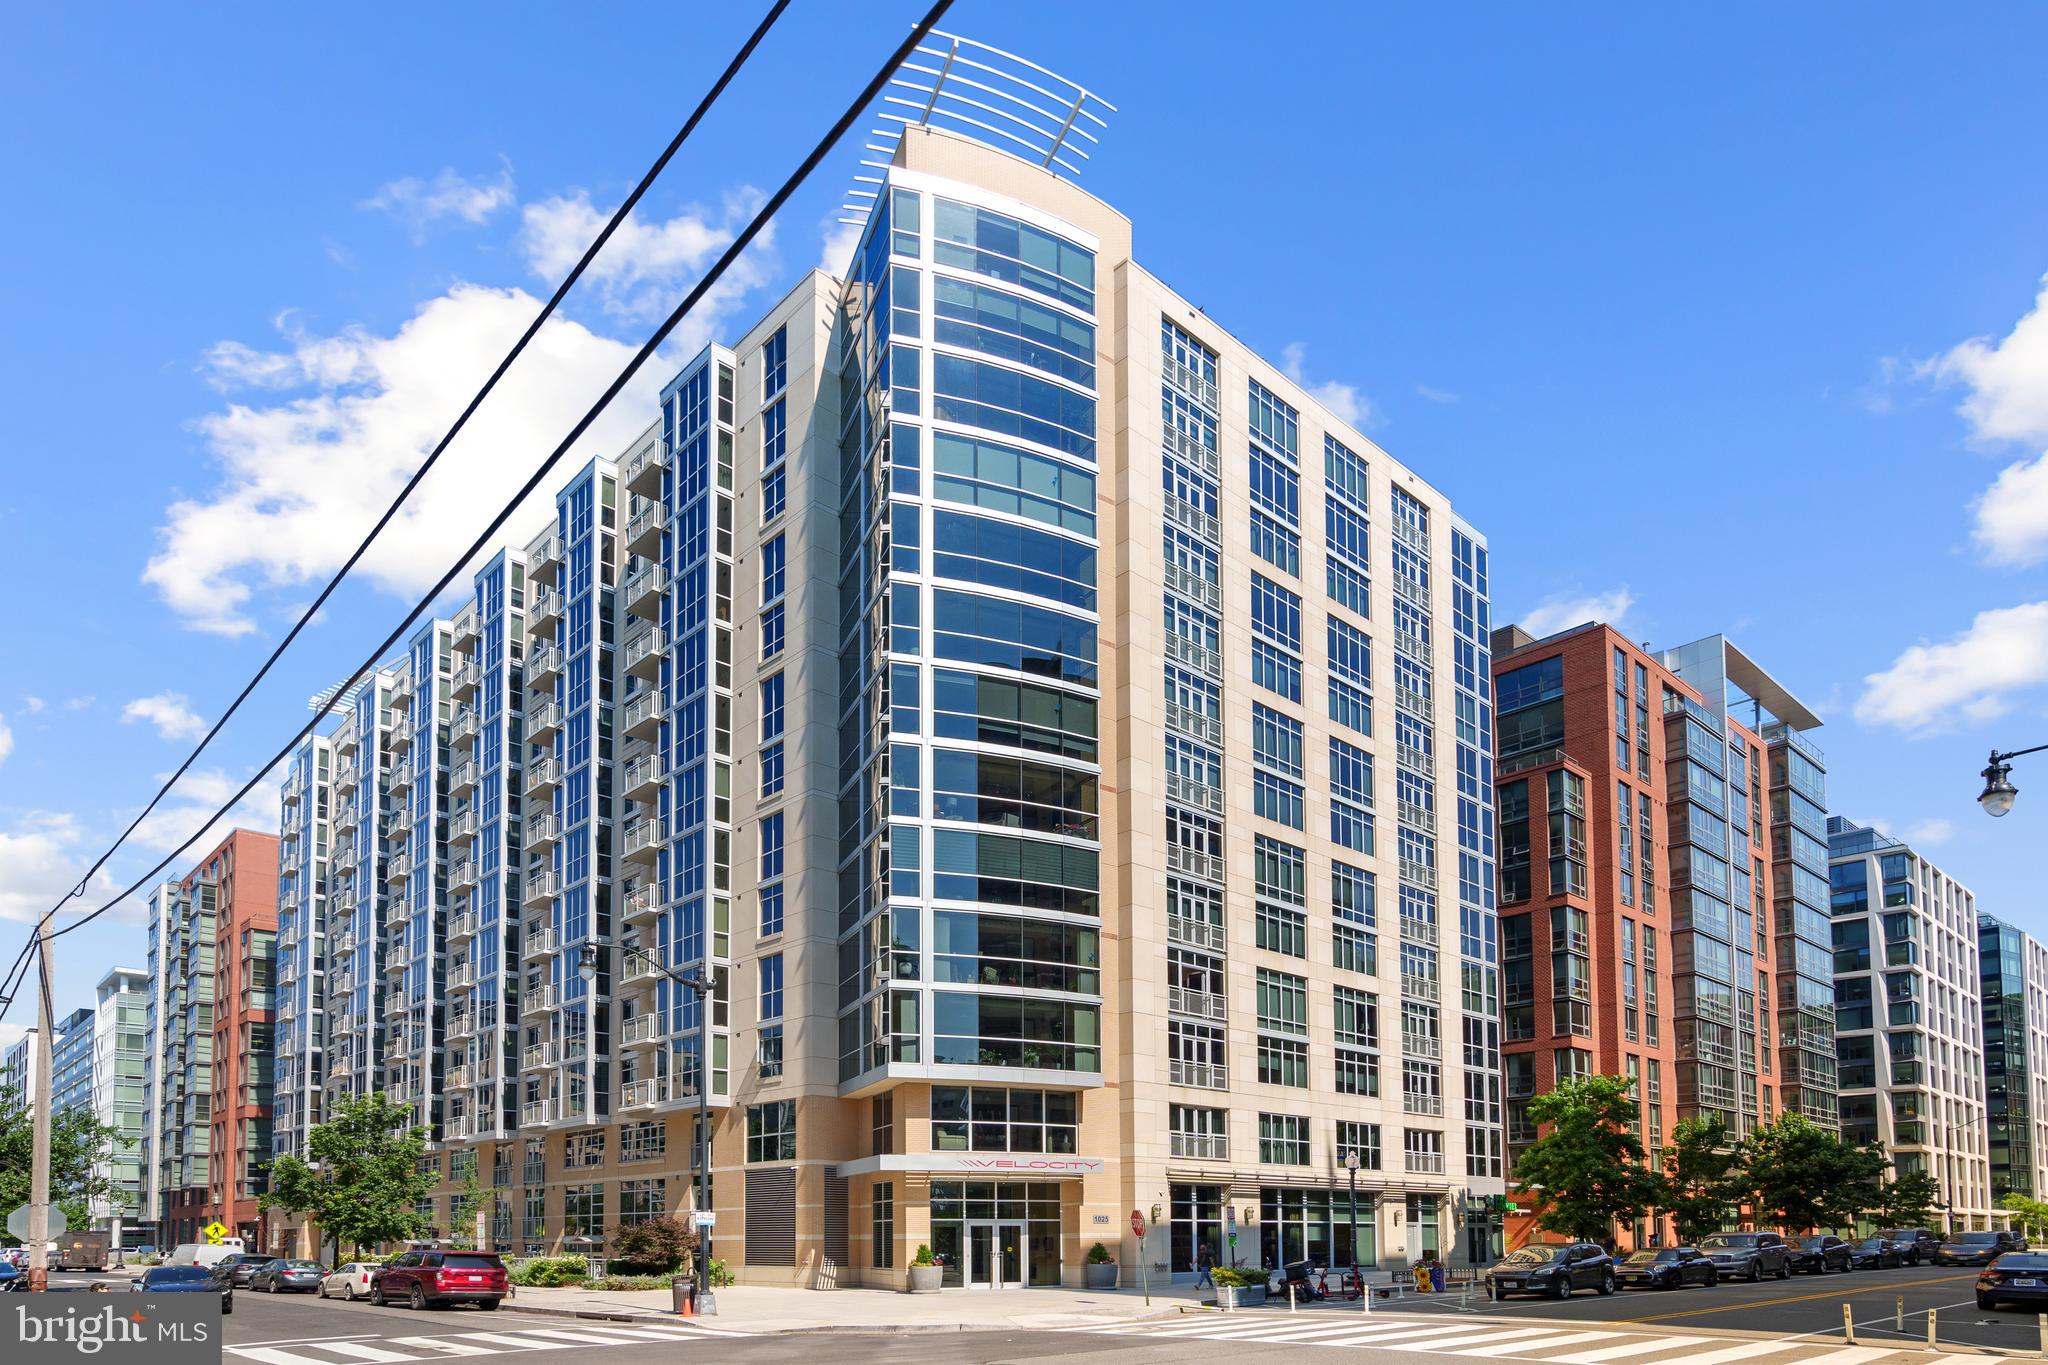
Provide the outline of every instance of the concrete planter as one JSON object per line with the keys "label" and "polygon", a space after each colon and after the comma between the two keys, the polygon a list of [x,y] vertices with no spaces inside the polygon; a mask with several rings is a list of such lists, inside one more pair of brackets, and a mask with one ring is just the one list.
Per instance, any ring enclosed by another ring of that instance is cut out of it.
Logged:
{"label": "concrete planter", "polygon": [[1267,1288],[1262,1285],[1245,1286],[1218,1286],[1216,1290],[1216,1304],[1223,1311],[1232,1311],[1239,1307],[1253,1307],[1263,1305],[1267,1298]]}
{"label": "concrete planter", "polygon": [[1118,1284],[1118,1265],[1112,1261],[1103,1263],[1085,1263],[1084,1268],[1084,1288],[1088,1290],[1115,1290]]}
{"label": "concrete planter", "polygon": [[912,1265],[907,1268],[907,1292],[913,1294],[930,1294],[939,1292],[942,1285],[943,1267],[936,1265],[923,1266]]}

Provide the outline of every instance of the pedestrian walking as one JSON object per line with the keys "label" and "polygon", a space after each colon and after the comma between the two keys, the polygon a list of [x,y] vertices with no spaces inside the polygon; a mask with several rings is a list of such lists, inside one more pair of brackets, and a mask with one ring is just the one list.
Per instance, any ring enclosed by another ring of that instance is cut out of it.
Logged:
{"label": "pedestrian walking", "polygon": [[1204,1240],[1198,1247],[1196,1262],[1198,1277],[1195,1283],[1195,1288],[1214,1287],[1212,1272],[1214,1264],[1214,1255],[1208,1243]]}

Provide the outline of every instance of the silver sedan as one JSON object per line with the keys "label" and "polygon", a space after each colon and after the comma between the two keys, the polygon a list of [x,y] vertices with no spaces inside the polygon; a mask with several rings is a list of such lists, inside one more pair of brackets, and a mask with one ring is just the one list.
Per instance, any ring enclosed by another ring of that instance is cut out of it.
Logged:
{"label": "silver sedan", "polygon": [[369,1298],[371,1274],[380,1267],[378,1263],[355,1262],[342,1264],[326,1275],[319,1286],[320,1297],[340,1297],[350,1301]]}

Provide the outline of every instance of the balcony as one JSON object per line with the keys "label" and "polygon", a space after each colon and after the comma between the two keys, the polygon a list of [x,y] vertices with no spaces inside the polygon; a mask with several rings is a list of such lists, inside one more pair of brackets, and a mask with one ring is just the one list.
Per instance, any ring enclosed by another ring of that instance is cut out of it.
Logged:
{"label": "balcony", "polygon": [[445,1033],[448,1040],[452,1041],[457,1038],[466,1038],[475,1032],[477,1016],[467,1008],[449,1012],[446,1020]]}
{"label": "balcony", "polygon": [[1221,415],[1217,385],[1213,380],[1205,378],[1197,371],[1168,355],[1162,359],[1163,377],[1168,383],[1194,399],[1214,414]]}
{"label": "balcony", "polygon": [[525,880],[523,903],[528,905],[543,904],[561,893],[562,885],[560,874],[554,871],[544,869],[528,874]]}
{"label": "balcony", "polygon": [[1212,479],[1220,478],[1220,461],[1216,450],[1203,444],[1197,438],[1176,426],[1168,425],[1164,433],[1164,445],[1167,451],[1176,456],[1192,467],[1202,471]]}
{"label": "balcony", "polygon": [[1169,943],[1199,948],[1210,951],[1221,952],[1225,950],[1226,942],[1223,926],[1181,915],[1169,914],[1167,918],[1167,935]]}
{"label": "balcony", "polygon": [[526,992],[521,1001],[521,1015],[529,1015],[549,1012],[558,1009],[561,1004],[561,996],[559,988],[551,983]]}
{"label": "balcony", "polygon": [[654,815],[628,824],[623,838],[618,843],[618,855],[639,862],[653,862],[654,852],[668,842],[668,821]]}
{"label": "balcony", "polygon": [[1427,807],[1413,802],[1396,799],[1396,817],[1401,824],[1427,832],[1434,833],[1438,824],[1434,811]]}
{"label": "balcony", "polygon": [[1401,976],[1401,991],[1403,998],[1421,1001],[1435,1001],[1439,995],[1439,977],[1417,973],[1403,972]]}
{"label": "balcony", "polygon": [[1203,512],[1192,504],[1170,493],[1163,495],[1164,508],[1167,521],[1214,545],[1220,545],[1220,528],[1216,518]]}
{"label": "balcony", "polygon": [[1221,586],[1169,561],[1164,567],[1164,583],[1166,588],[1213,611],[1221,611]]}
{"label": "balcony", "polygon": [[1167,726],[1189,736],[1213,745],[1220,745],[1223,741],[1221,721],[1170,700],[1164,701],[1164,715]]}
{"label": "balcony", "polygon": [[460,795],[476,788],[479,781],[479,766],[474,759],[465,758],[451,768],[449,783],[450,795]]}
{"label": "balcony", "polygon": [[562,728],[563,722],[563,710],[559,702],[549,700],[529,708],[527,714],[527,739],[537,742],[543,740]]}
{"label": "balcony", "polygon": [[1399,875],[1402,880],[1414,886],[1434,890],[1437,884],[1437,874],[1435,869],[1417,860],[1403,858],[1399,860]]}
{"label": "balcony", "polygon": [[1171,1133],[1171,1155],[1177,1158],[1212,1160],[1228,1160],[1230,1155],[1227,1135],[1175,1132]]}
{"label": "balcony", "polygon": [[664,693],[658,688],[649,688],[636,693],[625,702],[620,719],[620,730],[631,738],[650,738],[657,735],[666,710]]}
{"label": "balcony", "polygon": [[622,984],[631,985],[657,978],[665,975],[661,968],[644,956],[638,953],[625,955],[619,978]]}
{"label": "balcony", "polygon": [[1168,991],[1170,1013],[1218,1022],[1227,1018],[1227,1001],[1223,995],[1170,985]]}
{"label": "balcony", "polygon": [[626,641],[623,652],[623,667],[629,675],[651,680],[658,679],[666,648],[665,633],[658,627],[648,627]]}
{"label": "balcony", "polygon": [[655,916],[661,910],[663,903],[653,884],[644,882],[627,883],[623,901],[623,915],[628,924]]}
{"label": "balcony", "polygon": [[1428,1152],[1408,1151],[1404,1153],[1406,1171],[1410,1173],[1443,1174],[1445,1169],[1444,1158],[1442,1152]]}
{"label": "balcony", "polygon": [[451,945],[458,940],[465,940],[475,936],[478,928],[478,918],[474,911],[464,910],[451,915],[447,927],[447,939]]}
{"label": "balcony", "polygon": [[459,743],[474,738],[478,732],[478,717],[476,709],[472,706],[459,706],[454,709],[450,727],[450,744]]}
{"label": "balcony", "polygon": [[644,507],[632,516],[627,525],[625,547],[629,552],[651,559],[659,558],[661,540],[669,522],[666,506],[653,504]]}
{"label": "balcony", "polygon": [[467,643],[476,640],[478,636],[478,614],[473,603],[466,606],[455,615],[452,622],[452,644],[458,648]]}
{"label": "balcony", "polygon": [[1397,650],[1413,659],[1427,664],[1430,660],[1429,643],[1420,634],[1397,627],[1394,631],[1394,642]]}
{"label": "balcony", "polygon": [[386,746],[394,754],[409,750],[413,747],[414,739],[412,728],[409,724],[399,724],[392,727],[386,734]]}
{"label": "balcony", "polygon": [[561,761],[551,756],[532,760],[526,768],[525,791],[529,797],[552,789],[560,785],[562,773]]}
{"label": "balcony", "polygon": [[1426,559],[1429,555],[1431,543],[1429,532],[1396,515],[1392,520],[1392,531],[1394,538],[1419,551]]}
{"label": "balcony", "polygon": [[1401,1041],[1401,1050],[1405,1056],[1427,1059],[1439,1059],[1441,1055],[1441,1039],[1412,1033],[1403,1033]]}
{"label": "balcony", "polygon": [[661,1015],[657,1011],[639,1015],[626,1021],[618,1034],[623,1045],[631,1046],[657,1043],[666,1036]]}
{"label": "balcony", "polygon": [[1222,680],[1222,663],[1220,654],[1214,650],[1176,634],[1167,634],[1165,652],[1167,659],[1181,664],[1214,681]]}
{"label": "balcony", "polygon": [[670,588],[667,572],[658,566],[650,566],[627,575],[622,589],[629,614],[651,621],[657,621],[661,618],[663,600]]}
{"label": "balcony", "polygon": [[353,927],[340,931],[334,938],[331,946],[333,956],[338,959],[352,954],[357,944],[357,935]]}
{"label": "balcony", "polygon": [[559,842],[561,837],[562,829],[560,817],[551,812],[536,815],[528,819],[524,827],[523,845],[530,852],[539,852]]}
{"label": "balcony", "polygon": [[548,1041],[526,1047],[522,1054],[521,1068],[525,1071],[543,1070],[559,1064],[563,1059],[564,1050],[562,1044],[556,1041]]}
{"label": "balcony", "polygon": [[386,881],[403,881],[409,878],[414,867],[414,857],[408,852],[402,852],[391,858],[387,867]]}
{"label": "balcony", "polygon": [[1438,931],[1436,923],[1410,915],[1401,915],[1399,928],[1401,938],[1405,941],[1417,944],[1435,946],[1438,942]]}
{"label": "balcony", "polygon": [[479,811],[472,804],[451,815],[448,822],[448,842],[452,845],[458,843],[468,843],[477,837],[480,827]]}
{"label": "balcony", "polygon": [[1169,872],[1194,877],[1221,885],[1224,881],[1224,861],[1221,857],[1182,847],[1169,845],[1167,849],[1167,865]]}
{"label": "balcony", "polygon": [[334,833],[338,841],[345,830],[353,830],[358,826],[360,809],[358,797],[351,796],[337,802],[334,817]]}
{"label": "balcony", "polygon": [[621,466],[620,479],[628,492],[650,498],[658,498],[661,491],[663,471],[669,466],[669,453],[664,442],[657,439],[631,454]]}
{"label": "balcony", "polygon": [[414,765],[412,759],[408,757],[393,764],[388,779],[390,793],[395,796],[411,789],[414,779]]}
{"label": "balcony", "polygon": [[468,700],[472,698],[480,682],[481,669],[478,660],[473,656],[460,661],[453,669],[451,675],[451,695],[458,701]]}
{"label": "balcony", "polygon": [[1433,755],[1413,746],[1396,742],[1396,759],[1399,764],[1421,775],[1434,776],[1434,764]]}
{"label": "balcony", "polygon": [[470,857],[451,861],[449,880],[449,888],[451,892],[476,886],[478,879],[478,866],[475,860]]}
{"label": "balcony", "polygon": [[663,755],[649,752],[631,760],[623,767],[621,795],[628,800],[647,801],[654,797],[666,775],[666,761]]}
{"label": "balcony", "polygon": [[1172,1057],[1169,1064],[1169,1080],[1170,1084],[1216,1090],[1228,1089],[1227,1066],[1219,1063],[1204,1063]]}
{"label": "balcony", "polygon": [[448,970],[445,982],[446,989],[451,991],[473,989],[477,983],[477,968],[474,962],[464,962]]}
{"label": "balcony", "polygon": [[551,1099],[523,1104],[521,1111],[521,1127],[543,1127],[555,1122],[560,1115],[559,1101]]}
{"label": "balcony", "polygon": [[529,633],[533,638],[553,638],[561,628],[563,611],[563,599],[560,592],[552,588],[539,588],[531,597],[527,614]]}
{"label": "balcony", "polygon": [[464,1063],[448,1069],[445,1078],[448,1087],[460,1089],[472,1087],[476,1082],[477,1076],[474,1064]]}
{"label": "balcony", "polygon": [[1433,717],[1433,702],[1431,696],[1426,692],[1396,683],[1393,690],[1396,705],[1410,714],[1426,720]]}
{"label": "balcony", "polygon": [[1420,582],[1405,574],[1397,572],[1391,578],[1396,595],[1426,611],[1429,607],[1428,592]]}
{"label": "balcony", "polygon": [[667,1081],[659,1078],[630,1082],[622,1088],[621,1109],[643,1108],[666,1102],[671,1098]]}
{"label": "balcony", "polygon": [[564,654],[561,646],[553,642],[539,644],[528,653],[525,665],[525,682],[530,689],[545,689],[564,672]]}
{"label": "balcony", "polygon": [[564,564],[564,549],[562,540],[556,530],[550,529],[530,543],[526,549],[529,578],[536,584],[550,584],[555,582]]}
{"label": "balcony", "polygon": [[1206,811],[1214,815],[1221,815],[1223,810],[1223,798],[1221,789],[1185,776],[1177,771],[1169,771],[1167,778],[1167,798],[1190,809]]}
{"label": "balcony", "polygon": [[559,930],[548,926],[538,926],[527,933],[524,943],[523,957],[527,960],[549,956],[561,948],[563,939]]}

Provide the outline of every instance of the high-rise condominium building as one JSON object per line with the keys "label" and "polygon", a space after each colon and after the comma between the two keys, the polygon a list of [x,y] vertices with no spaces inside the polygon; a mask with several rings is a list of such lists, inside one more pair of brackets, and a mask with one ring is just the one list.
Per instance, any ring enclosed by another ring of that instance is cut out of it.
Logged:
{"label": "high-rise condominium building", "polygon": [[91,1105],[95,1120],[113,1129],[118,1136],[102,1174],[112,1183],[108,1195],[95,1201],[91,1211],[93,1226],[113,1232],[116,1246],[136,1247],[150,1242],[155,1215],[145,1212],[143,1176],[150,979],[143,970],[115,967],[98,984],[94,1011]]}
{"label": "high-rise condominium building", "polygon": [[279,837],[237,828],[178,882],[159,887],[150,897],[147,994],[148,1054],[144,1069],[149,1092],[146,1136],[148,1216],[158,1220],[165,1244],[199,1241],[201,1229],[217,1219],[248,1240],[251,1251],[263,1249],[256,1211],[272,1149],[270,1124],[274,1053],[273,1027]]}
{"label": "high-rise condominium building", "polygon": [[1987,1131],[1993,1202],[2015,1193],[2038,1199],[2048,1195],[2048,946],[2011,925],[1981,912],[1977,918],[1986,1088]]}
{"label": "high-rise condominium building", "polygon": [[1984,1229],[1993,1208],[1986,1111],[1978,918],[1973,894],[1899,840],[1837,816],[1828,821],[1842,1132],[1845,1140],[1862,1144],[1883,1141],[1897,1171],[1924,1170],[1934,1176],[1952,1229]]}
{"label": "high-rise condominium building", "polygon": [[[1718,1115],[1734,1139],[1794,1108],[1834,1127],[1832,1056],[1811,1061],[1814,1036],[1832,1040],[1832,1019],[1798,1014],[1817,1005],[1814,990],[1793,982],[1814,968],[1799,947],[1816,929],[1798,915],[1792,896],[1814,894],[1765,838],[1767,794],[1790,780],[1767,777],[1767,759],[1817,719],[1721,636],[1656,654],[1606,625],[1591,623],[1538,640],[1512,625],[1493,634],[1499,773],[1503,1057],[1510,1155],[1539,1136],[1527,1104],[1563,1079],[1603,1073],[1635,1080],[1645,1146],[1660,1149],[1681,1117]],[[1793,755],[1819,772],[1804,738]],[[1785,893],[1776,911],[1766,896],[1775,885]],[[1805,787],[1819,812],[1817,778]],[[1653,1229],[1633,1229],[1638,1246]]]}
{"label": "high-rise condominium building", "polygon": [[[709,1198],[713,1252],[748,1280],[896,1284],[927,1242],[959,1285],[1074,1283],[1094,1242],[1190,1276],[1204,1243],[1224,1262],[1489,1256],[1498,1233],[1477,1197],[1502,1192],[1487,549],[1443,497],[1133,260],[1130,222],[1050,168],[954,132],[908,126],[881,171],[848,279],[811,272],[745,333],[706,348],[664,389],[659,420],[615,461],[591,460],[558,495],[553,525],[485,572],[453,624],[426,630],[335,731],[336,848],[330,878],[329,1087],[381,1088],[416,1104],[445,1159],[439,1221],[471,1173],[489,1188],[488,1238],[513,1250],[588,1249],[618,1224]],[[700,1105],[711,1116],[709,1195],[696,1193]],[[1011,59],[965,44],[990,69]],[[1074,91],[1076,123],[1099,108]]]}
{"label": "high-rise condominium building", "polygon": [[31,1104],[35,1090],[37,1059],[35,1029],[31,1028],[25,1035],[8,1048],[0,1059],[0,1091],[10,1092],[24,1106]]}
{"label": "high-rise condominium building", "polygon": [[80,1007],[56,1021],[52,1053],[52,1111],[57,1114],[72,1108],[90,1109],[92,1103],[95,1011]]}

